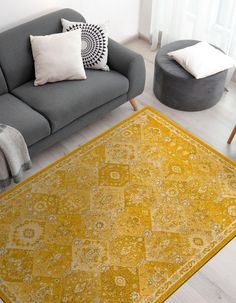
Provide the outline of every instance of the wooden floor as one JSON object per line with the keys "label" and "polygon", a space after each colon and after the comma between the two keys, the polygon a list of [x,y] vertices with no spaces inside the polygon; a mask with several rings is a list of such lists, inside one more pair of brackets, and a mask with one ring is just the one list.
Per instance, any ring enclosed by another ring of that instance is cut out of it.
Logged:
{"label": "wooden floor", "polygon": [[[149,105],[153,107],[213,147],[217,150],[236,162],[236,137],[231,146],[227,145],[227,140],[236,122],[236,83],[230,83],[229,90],[218,104],[212,108],[201,112],[184,112],[175,110],[167,107],[160,103],[155,97],[152,91],[154,62],[155,53],[150,51],[150,46],[144,41],[140,40],[136,40],[126,45],[130,48],[140,53],[144,56],[147,70],[147,79],[144,93],[136,99],[140,108],[144,106]],[[166,302],[171,303],[217,303],[221,302],[236,303],[236,239],[234,239],[214,257],[197,273],[176,291]],[[94,123],[79,133],[75,134],[32,159],[35,167],[26,175],[28,176],[41,169],[60,157],[117,123],[133,113],[132,108],[128,102],[107,115],[102,119]]]}

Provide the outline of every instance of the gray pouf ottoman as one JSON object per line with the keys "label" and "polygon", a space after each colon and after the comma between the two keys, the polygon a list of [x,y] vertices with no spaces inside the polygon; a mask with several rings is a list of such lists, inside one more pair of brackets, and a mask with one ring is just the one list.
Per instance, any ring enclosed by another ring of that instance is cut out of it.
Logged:
{"label": "gray pouf ottoman", "polygon": [[167,55],[169,52],[193,45],[200,41],[192,40],[181,40],[168,44],[160,49],[156,56],[155,62],[154,85],[154,92],[156,96],[163,104],[176,109],[184,111],[200,111],[214,106],[220,99],[224,91],[224,87],[227,74],[227,71],[223,71],[211,76],[201,79],[196,79],[179,65],[175,60]]}

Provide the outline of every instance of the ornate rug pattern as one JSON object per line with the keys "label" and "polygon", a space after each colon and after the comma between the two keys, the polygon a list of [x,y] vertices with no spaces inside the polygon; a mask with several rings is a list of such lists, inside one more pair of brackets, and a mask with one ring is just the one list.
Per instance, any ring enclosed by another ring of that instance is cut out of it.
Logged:
{"label": "ornate rug pattern", "polygon": [[1,297],[8,303],[151,303],[162,302],[175,290],[235,236],[236,224],[236,169],[235,164],[189,134],[151,108],[147,107],[137,113],[48,167],[11,190],[0,196],[0,281]]}

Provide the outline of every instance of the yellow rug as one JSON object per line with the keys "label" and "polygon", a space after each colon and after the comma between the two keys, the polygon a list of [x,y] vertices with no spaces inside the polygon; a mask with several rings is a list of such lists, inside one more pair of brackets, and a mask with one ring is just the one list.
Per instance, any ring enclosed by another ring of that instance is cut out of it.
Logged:
{"label": "yellow rug", "polygon": [[0,286],[2,298],[8,303],[153,303],[163,301],[229,241],[235,236],[236,224],[236,179],[235,164],[180,128],[151,108],[145,108],[137,113],[48,167],[11,190],[0,196]]}

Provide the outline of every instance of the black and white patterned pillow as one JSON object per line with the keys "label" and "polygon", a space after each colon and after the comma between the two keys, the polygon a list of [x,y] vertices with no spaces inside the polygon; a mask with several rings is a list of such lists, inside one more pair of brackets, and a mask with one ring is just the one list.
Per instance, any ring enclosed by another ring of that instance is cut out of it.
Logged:
{"label": "black and white patterned pillow", "polygon": [[63,32],[71,31],[81,29],[82,31],[81,37],[82,41],[82,51],[81,49],[83,62],[85,68],[96,69],[101,69],[107,71],[110,69],[107,65],[108,55],[108,37],[105,30],[104,26],[92,24],[80,22],[73,22],[63,19],[61,19],[63,30]]}

